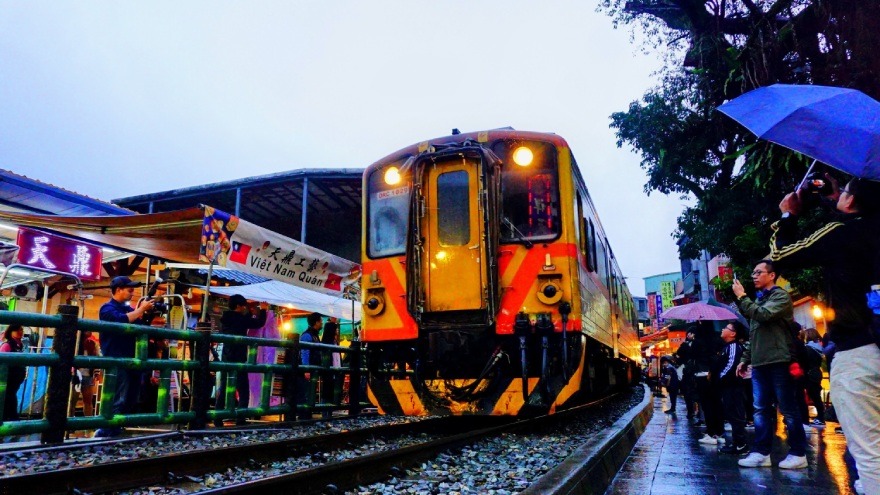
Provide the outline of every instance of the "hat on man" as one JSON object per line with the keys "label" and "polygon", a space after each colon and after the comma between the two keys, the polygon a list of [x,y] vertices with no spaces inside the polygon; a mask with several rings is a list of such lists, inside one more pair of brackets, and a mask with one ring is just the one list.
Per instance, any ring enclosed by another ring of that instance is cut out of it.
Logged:
{"label": "hat on man", "polygon": [[111,292],[115,292],[114,291],[119,288],[130,287],[137,287],[141,285],[140,283],[132,281],[129,277],[123,276],[117,276],[112,279],[110,285]]}

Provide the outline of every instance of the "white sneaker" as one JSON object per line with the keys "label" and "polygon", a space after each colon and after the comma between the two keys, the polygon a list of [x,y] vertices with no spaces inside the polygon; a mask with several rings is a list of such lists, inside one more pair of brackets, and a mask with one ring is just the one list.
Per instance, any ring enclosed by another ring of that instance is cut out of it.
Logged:
{"label": "white sneaker", "polygon": [[738,465],[742,467],[771,467],[771,460],[769,455],[764,455],[757,452],[751,452],[748,456],[738,461]]}
{"label": "white sneaker", "polygon": [[700,443],[710,445],[717,445],[718,441],[716,437],[710,436],[708,434],[704,434],[698,441]]}
{"label": "white sneaker", "polygon": [[865,493],[862,483],[860,479],[856,479],[854,482],[854,491],[859,495],[864,495]]}
{"label": "white sneaker", "polygon": [[796,456],[789,454],[784,460],[780,461],[778,467],[781,469],[798,469],[807,468],[808,464],[806,456]]}

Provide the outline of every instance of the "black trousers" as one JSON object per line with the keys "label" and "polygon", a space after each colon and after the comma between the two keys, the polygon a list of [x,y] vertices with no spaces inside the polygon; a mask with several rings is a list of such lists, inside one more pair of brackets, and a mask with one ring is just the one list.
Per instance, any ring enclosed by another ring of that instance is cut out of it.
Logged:
{"label": "black trousers", "polygon": [[684,375],[680,385],[680,391],[684,399],[688,418],[692,418],[697,413],[697,404],[698,400],[696,391],[695,378],[692,372],[686,372]]}
{"label": "black trousers", "polygon": [[13,377],[7,381],[3,415],[3,421],[15,421],[19,420],[18,405],[18,400],[17,395],[20,387],[23,382],[24,378],[23,375],[20,380],[18,377]]}
{"label": "black trousers", "polygon": [[[249,384],[248,373],[239,371],[236,377],[235,387],[238,396],[236,404],[236,409],[243,409],[248,408],[250,396],[250,388]],[[228,372],[221,372],[220,384],[217,390],[215,409],[220,410],[225,409],[226,390],[228,383]]]}
{"label": "black trousers", "polygon": [[[804,384],[806,389],[807,395],[815,407],[817,412],[817,419],[821,421],[825,421],[825,417],[824,404],[821,397],[821,382],[816,382],[805,378]],[[807,413],[804,417],[805,424],[809,417]]]}
{"label": "black trousers", "polygon": [[746,422],[746,416],[743,389],[740,385],[727,385],[721,387],[721,398],[725,416],[727,420],[731,424],[733,441],[734,445],[739,446],[746,444],[746,434],[745,430]]}
{"label": "black trousers", "polygon": [[720,391],[717,383],[710,383],[706,377],[696,377],[697,388],[699,399],[707,429],[706,434],[713,436],[720,436],[724,434],[724,414],[721,403]]}
{"label": "black trousers", "polygon": [[677,384],[671,385],[665,387],[669,397],[670,404],[669,409],[670,413],[674,414],[676,409],[677,403],[677,399],[679,391],[679,388]]}

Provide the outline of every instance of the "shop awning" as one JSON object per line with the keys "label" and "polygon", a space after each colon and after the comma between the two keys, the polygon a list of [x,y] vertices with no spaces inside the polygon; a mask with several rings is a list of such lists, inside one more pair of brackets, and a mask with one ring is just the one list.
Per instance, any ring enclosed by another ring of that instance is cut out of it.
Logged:
{"label": "shop awning", "polygon": [[657,332],[641,337],[640,340],[643,348],[664,341],[668,339],[668,329],[664,328]]}
{"label": "shop awning", "polygon": [[141,215],[94,216],[64,216],[27,214],[0,212],[0,220],[20,226],[31,227],[135,254],[171,261],[199,263],[200,234],[204,216],[202,207],[171,212]]}
{"label": "shop awning", "polygon": [[[310,312],[317,312],[327,316],[333,316],[341,319],[358,321],[361,317],[361,303],[339,297],[334,297],[274,280],[249,285],[224,287],[212,287],[210,292],[227,296],[239,294],[249,300],[264,302],[279,306],[288,306],[298,310]],[[354,310],[354,319],[351,315]]]}
{"label": "shop awning", "polygon": [[331,295],[358,298],[359,265],[266,229],[209,206],[203,206],[177,211],[138,215],[87,217],[71,217],[0,212],[0,220],[20,226],[31,227],[108,247],[163,260],[182,263],[209,263],[213,260],[218,265]]}

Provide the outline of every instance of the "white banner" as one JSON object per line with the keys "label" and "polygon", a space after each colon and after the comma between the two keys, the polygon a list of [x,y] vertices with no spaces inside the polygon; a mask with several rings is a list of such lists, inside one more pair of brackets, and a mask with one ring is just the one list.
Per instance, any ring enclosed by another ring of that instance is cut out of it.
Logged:
{"label": "white banner", "polygon": [[360,273],[360,265],[261,227],[219,210],[205,206],[200,259],[206,263],[216,256],[216,265],[288,283],[297,286],[340,297],[359,299],[358,285]]}

